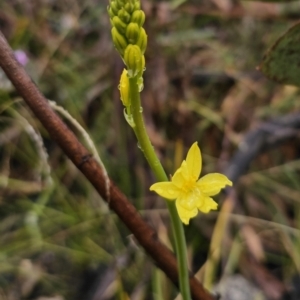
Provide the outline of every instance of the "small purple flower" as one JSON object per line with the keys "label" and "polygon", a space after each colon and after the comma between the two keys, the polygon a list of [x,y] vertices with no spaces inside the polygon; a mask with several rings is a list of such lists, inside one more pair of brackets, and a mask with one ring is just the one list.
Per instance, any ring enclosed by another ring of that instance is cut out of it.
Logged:
{"label": "small purple flower", "polygon": [[22,50],[15,50],[14,53],[15,57],[20,64],[24,66],[27,64],[29,59],[28,58],[27,54]]}

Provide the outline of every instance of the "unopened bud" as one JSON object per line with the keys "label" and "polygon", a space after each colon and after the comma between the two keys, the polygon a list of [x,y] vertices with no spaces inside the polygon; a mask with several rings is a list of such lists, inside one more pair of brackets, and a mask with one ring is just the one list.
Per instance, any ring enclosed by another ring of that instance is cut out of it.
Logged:
{"label": "unopened bud", "polygon": [[145,67],[145,57],[146,56],[142,55],[142,67],[140,71],[139,70],[138,75],[141,79],[143,75],[143,71],[144,72],[146,68]]}
{"label": "unopened bud", "polygon": [[119,89],[120,89],[121,100],[124,106],[126,106],[126,107],[130,105],[130,90],[129,79],[127,74],[127,70],[125,69],[124,69],[121,76],[120,81]]}
{"label": "unopened bud", "polygon": [[124,61],[128,68],[128,76],[130,77],[134,77],[143,71],[143,56],[139,47],[136,45],[129,44],[125,50],[124,57]]}
{"label": "unopened bud", "polygon": [[114,45],[117,50],[123,57],[125,50],[127,46],[128,45],[126,40],[119,32],[114,26],[111,31],[113,41]]}
{"label": "unopened bud", "polygon": [[142,59],[142,63],[143,73],[145,70],[145,57],[143,54]]}
{"label": "unopened bud", "polygon": [[120,11],[119,9],[118,16],[123,22],[128,24],[131,18],[130,14],[123,8]]}
{"label": "unopened bud", "polygon": [[137,10],[133,12],[131,18],[131,22],[137,23],[140,27],[142,27],[145,21],[145,13],[141,10]]}
{"label": "unopened bud", "polygon": [[131,2],[127,2],[129,3],[126,3],[124,7],[126,11],[130,14],[133,12],[134,8],[134,4],[131,3]]}
{"label": "unopened bud", "polygon": [[115,0],[116,4],[119,10],[120,9],[125,5],[125,2],[122,0]]}
{"label": "unopened bud", "polygon": [[115,15],[111,7],[108,6],[107,9],[110,19],[112,19]]}
{"label": "unopened bud", "polygon": [[138,45],[140,49],[142,54],[144,54],[146,50],[147,46],[147,35],[143,27],[140,28],[139,36],[138,41],[137,39],[136,45]]}
{"label": "unopened bud", "polygon": [[112,21],[114,25],[120,33],[125,34],[125,29],[126,31],[127,24],[122,21],[118,16],[114,16],[112,20]]}
{"label": "unopened bud", "polygon": [[137,0],[134,5],[134,10],[140,10],[141,6],[140,7],[140,2],[141,1]]}
{"label": "unopened bud", "polygon": [[118,14],[119,8],[118,9],[117,5],[115,1],[112,1],[109,6],[110,7],[113,14],[114,15],[110,18],[114,18],[112,17],[115,16]]}
{"label": "unopened bud", "polygon": [[129,23],[126,29],[126,36],[128,40],[129,43],[134,44],[137,42],[140,32],[140,28],[137,23]]}

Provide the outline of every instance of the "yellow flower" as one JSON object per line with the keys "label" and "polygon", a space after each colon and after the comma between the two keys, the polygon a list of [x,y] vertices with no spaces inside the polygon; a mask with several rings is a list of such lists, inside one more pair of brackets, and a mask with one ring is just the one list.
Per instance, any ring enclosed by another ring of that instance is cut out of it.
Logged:
{"label": "yellow flower", "polygon": [[197,215],[199,209],[202,213],[207,213],[211,210],[216,210],[218,205],[210,196],[213,196],[219,193],[221,189],[227,185],[232,186],[232,182],[224,175],[217,173],[208,174],[198,180],[202,166],[202,160],[200,150],[196,141],[189,150],[186,159],[182,163],[179,169],[175,173],[170,182],[159,182],[154,184],[150,187],[150,191],[154,191],[161,196],[170,200],[176,200],[176,207],[181,221],[185,224],[189,224],[189,220]]}

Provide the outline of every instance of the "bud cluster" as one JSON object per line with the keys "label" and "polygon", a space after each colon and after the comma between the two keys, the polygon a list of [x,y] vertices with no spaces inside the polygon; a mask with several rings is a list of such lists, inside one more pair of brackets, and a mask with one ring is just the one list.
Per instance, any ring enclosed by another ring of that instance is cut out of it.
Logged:
{"label": "bud cluster", "polygon": [[142,27],[145,21],[145,14],[140,8],[140,0],[110,0],[110,3],[108,7],[108,11],[112,27],[111,33],[114,45],[116,49],[120,54],[128,69],[128,76],[133,77],[137,76],[141,77],[145,67],[145,60],[144,55],[147,45],[147,35],[143,27]]}

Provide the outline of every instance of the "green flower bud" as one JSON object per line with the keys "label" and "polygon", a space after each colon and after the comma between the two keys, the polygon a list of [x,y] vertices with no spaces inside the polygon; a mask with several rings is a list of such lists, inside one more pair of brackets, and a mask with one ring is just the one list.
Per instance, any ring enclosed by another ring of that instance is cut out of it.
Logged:
{"label": "green flower bud", "polygon": [[125,29],[126,31],[127,24],[122,21],[118,16],[114,16],[112,20],[112,21],[114,25],[120,33],[125,34]]}
{"label": "green flower bud", "polygon": [[134,7],[134,12],[136,10],[140,10],[141,6],[140,5],[140,1],[139,0],[135,2]]}
{"label": "green flower bud", "polygon": [[[141,71],[138,72],[139,79],[140,77],[141,79],[144,71],[145,71],[145,57],[143,54],[142,59],[142,66]],[[143,83],[143,79],[142,78],[142,83]]]}
{"label": "green flower bud", "polygon": [[140,32],[140,28],[137,23],[129,23],[126,29],[126,35],[127,39],[130,44],[135,44],[137,42]]}
{"label": "green flower bud", "polygon": [[120,81],[119,89],[120,89],[121,100],[124,106],[126,106],[126,107],[130,105],[130,90],[129,79],[127,74],[127,70],[125,69],[124,69],[121,76]]}
{"label": "green flower bud", "polygon": [[111,7],[108,6],[107,9],[110,19],[112,19],[115,15]]}
{"label": "green flower bud", "polygon": [[119,9],[120,9],[125,6],[126,2],[125,4],[125,1],[121,0],[115,0],[116,3]]}
{"label": "green flower bud", "polygon": [[115,16],[118,14],[119,8],[118,9],[117,5],[115,1],[112,1],[109,6],[113,14],[114,15],[110,18],[114,18],[112,17]]}
{"label": "green flower bud", "polygon": [[140,49],[142,54],[144,54],[146,50],[147,46],[147,35],[144,29],[145,28],[140,28],[140,32],[139,37],[136,43],[138,45]]}
{"label": "green flower bud", "polygon": [[130,14],[123,8],[120,11],[119,9],[118,16],[123,22],[124,22],[128,24],[131,18]]}
{"label": "green flower bud", "polygon": [[110,19],[110,23],[113,29],[114,25],[114,23],[113,25],[112,19]]}
{"label": "green flower bud", "polygon": [[126,40],[118,31],[114,26],[111,31],[113,42],[115,47],[119,53],[123,56],[126,48],[128,44]]}
{"label": "green flower bud", "polygon": [[133,12],[131,18],[131,22],[137,23],[140,27],[142,27],[145,21],[145,13],[141,10],[137,10]]}
{"label": "green flower bud", "polygon": [[130,3],[132,2],[127,2],[129,3],[126,3],[124,7],[126,11],[130,14],[134,11],[134,4]]}
{"label": "green flower bud", "polygon": [[142,59],[142,67],[144,68],[142,68],[144,73],[145,69],[145,57],[143,54]]}
{"label": "green flower bud", "polygon": [[140,72],[143,72],[143,56],[139,47],[136,45],[129,44],[125,50],[124,57],[124,61],[126,65],[128,68],[128,75],[129,77],[133,77],[137,76]]}

